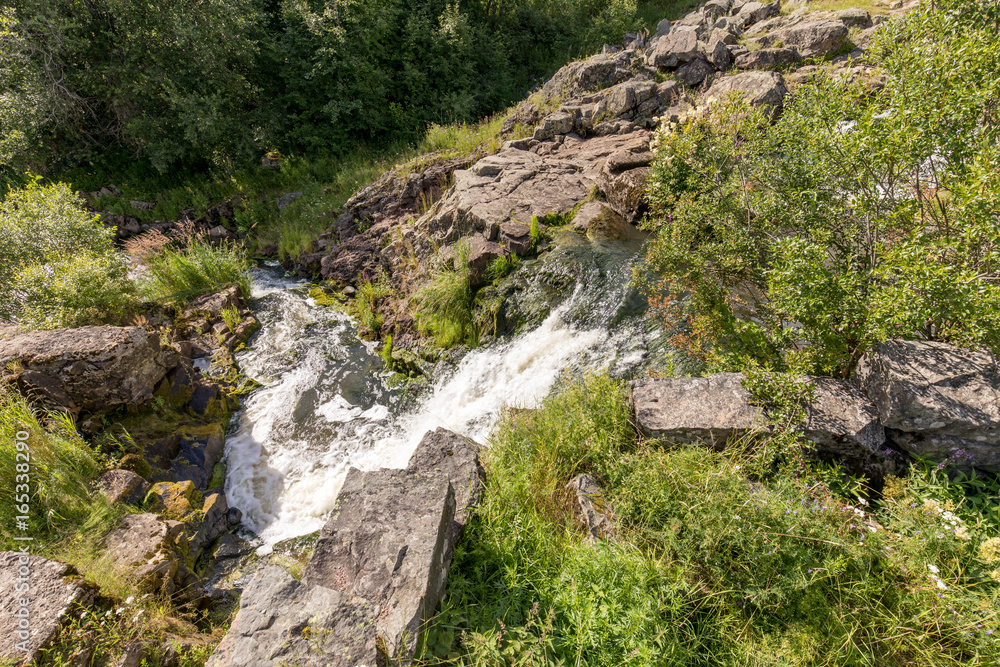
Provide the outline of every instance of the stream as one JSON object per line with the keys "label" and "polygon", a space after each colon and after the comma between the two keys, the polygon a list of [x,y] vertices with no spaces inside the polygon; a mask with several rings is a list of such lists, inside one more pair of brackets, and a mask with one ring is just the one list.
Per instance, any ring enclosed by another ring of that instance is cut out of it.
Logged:
{"label": "stream", "polygon": [[[518,277],[527,287],[524,298],[547,300],[551,308],[540,324],[521,334],[469,351],[456,365],[437,372],[433,382],[416,397],[391,381],[374,344],[359,339],[353,319],[334,308],[316,305],[301,281],[285,277],[280,267],[255,270],[251,303],[263,327],[237,359],[246,375],[264,385],[249,396],[234,420],[226,445],[228,503],[242,510],[244,527],[255,535],[259,553],[266,553],[278,542],[314,532],[323,526],[349,468],[404,467],[425,432],[442,426],[485,444],[503,406],[531,408],[540,403],[564,375],[600,369],[622,377],[637,373],[665,348],[643,315],[629,277],[642,242],[591,241],[569,230],[558,234],[554,250],[521,266]],[[553,275],[566,275],[562,291],[548,287]]]}

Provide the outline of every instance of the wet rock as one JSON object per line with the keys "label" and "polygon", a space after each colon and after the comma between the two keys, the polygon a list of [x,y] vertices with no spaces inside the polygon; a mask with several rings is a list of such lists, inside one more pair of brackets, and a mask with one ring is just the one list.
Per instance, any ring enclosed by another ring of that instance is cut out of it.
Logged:
{"label": "wet rock", "polygon": [[200,385],[195,388],[187,405],[195,415],[204,416],[217,412],[219,408],[218,398],[220,393],[218,385],[212,384]]}
{"label": "wet rock", "polygon": [[[26,665],[36,663],[42,650],[52,642],[75,608],[88,606],[93,601],[96,591],[81,580],[70,565],[19,552],[0,552],[0,607],[4,610],[0,628],[0,661]],[[26,581],[30,586],[30,593],[18,589]],[[22,598],[31,601],[26,608],[21,606]]]}
{"label": "wet rock", "polygon": [[612,525],[610,519],[611,511],[610,507],[605,501],[601,487],[593,477],[585,473],[576,476],[567,484],[566,488],[574,492],[580,520],[588,534],[587,541],[593,544],[601,540],[610,538],[612,531]]}
{"label": "wet rock", "polygon": [[892,340],[878,345],[858,364],[857,377],[878,411],[883,425],[889,430],[893,441],[908,452],[917,455],[951,459],[956,465],[978,467],[990,470],[1000,469],[1000,372],[995,359],[987,353],[961,349],[939,342]]}
{"label": "wet rock", "polygon": [[763,70],[771,70],[794,64],[800,60],[798,53],[794,49],[782,48],[771,48],[741,53],[736,59],[735,64],[738,69]]}
{"label": "wet rock", "polygon": [[106,496],[109,504],[125,503],[134,505],[142,502],[150,488],[150,483],[134,472],[126,470],[111,470],[101,475],[96,484],[97,488]]}
{"label": "wet rock", "polygon": [[155,500],[155,509],[170,519],[183,520],[192,515],[195,509],[193,502],[197,491],[196,486],[191,482],[186,480],[175,482],[159,482],[153,485],[150,494]]}
{"label": "wet rock", "polygon": [[581,206],[573,220],[573,228],[577,231],[600,237],[623,238],[627,232],[629,228],[634,229],[625,219],[604,202],[596,201],[588,201]]}
{"label": "wet rock", "polygon": [[200,553],[210,544],[225,534],[239,523],[239,519],[232,521],[235,516],[230,514],[230,509],[237,509],[229,507],[224,493],[218,492],[206,496],[200,512],[200,519],[189,540],[191,553],[196,554]]}
{"label": "wet rock", "polygon": [[631,404],[638,429],[644,436],[676,443],[704,442],[721,450],[729,439],[739,437],[751,431],[764,428],[765,422],[761,409],[750,404],[750,395],[742,385],[743,374],[725,373],[698,378],[676,378],[630,381]]}
{"label": "wet rock", "polygon": [[608,204],[626,220],[632,222],[638,219],[645,210],[645,193],[649,170],[647,166],[652,160],[652,154],[649,149],[649,139],[646,133],[636,133],[635,137],[609,156],[603,166],[596,186],[604,193]]}
{"label": "wet rock", "polygon": [[196,429],[185,429],[180,435],[177,446],[177,451],[170,465],[171,480],[176,481],[189,481],[199,490],[206,491],[214,473],[214,469],[222,454],[224,443],[224,427],[217,423]]}
{"label": "wet rock", "polygon": [[782,76],[776,72],[752,71],[725,76],[715,81],[705,96],[705,101],[708,105],[714,102],[725,101],[731,94],[736,93],[743,95],[753,106],[764,106],[780,108],[787,92]]}
{"label": "wet rock", "polygon": [[75,415],[81,412],[101,413],[123,406],[139,405],[151,399],[156,385],[178,362],[178,354],[171,349],[161,349],[158,337],[136,327],[88,326],[79,328],[25,333],[0,342],[0,368],[9,369],[12,364],[24,370],[8,374],[7,379],[17,380],[19,388],[30,397],[36,394],[51,406],[66,410]]}

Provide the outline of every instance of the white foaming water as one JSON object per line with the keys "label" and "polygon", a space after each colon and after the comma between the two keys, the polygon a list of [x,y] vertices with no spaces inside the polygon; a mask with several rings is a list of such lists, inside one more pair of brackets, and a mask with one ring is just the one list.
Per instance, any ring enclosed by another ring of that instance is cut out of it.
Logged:
{"label": "white foaming water", "polygon": [[484,443],[503,406],[532,408],[548,394],[559,375],[567,369],[630,365],[642,356],[641,345],[629,345],[628,335],[601,328],[578,329],[564,321],[576,295],[554,311],[539,327],[509,342],[468,353],[453,373],[437,382],[412,411],[393,417],[392,408],[401,398],[383,385],[380,360],[372,347],[357,339],[350,318],[329,308],[318,307],[290,282],[271,280],[254,285],[263,329],[251,349],[239,358],[245,373],[266,385],[250,397],[226,446],[228,465],[226,488],[229,503],[242,509],[244,525],[260,537],[262,554],[279,541],[313,532],[323,526],[350,466],[368,470],[384,467],[402,468],[426,431],[442,426]]}

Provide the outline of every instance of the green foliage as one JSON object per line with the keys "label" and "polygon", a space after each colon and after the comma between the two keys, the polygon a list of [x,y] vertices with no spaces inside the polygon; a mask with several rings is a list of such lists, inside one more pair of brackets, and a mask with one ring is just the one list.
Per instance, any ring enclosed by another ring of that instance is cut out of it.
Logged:
{"label": "green foliage", "polygon": [[647,255],[649,266],[663,272],[663,281],[649,286],[655,305],[675,332],[675,343],[717,368],[739,368],[746,358],[779,370],[792,366],[815,373],[847,376],[872,342],[890,337],[917,337],[1000,350],[1000,249],[996,237],[1000,126],[988,116],[1000,89],[991,65],[1000,55],[994,36],[997,16],[972,9],[978,3],[957,0],[919,9],[884,34],[873,50],[889,74],[887,86],[874,95],[865,86],[820,79],[799,88],[773,126],[769,113],[733,101],[706,119],[693,119],[661,133],[649,188],[653,213],[646,225],[658,234]]}
{"label": "green foliage", "polygon": [[358,284],[356,294],[350,305],[349,310],[362,326],[362,331],[376,336],[382,328],[383,318],[378,312],[378,302],[392,295],[392,288],[385,277],[382,276],[375,280],[365,279]]}
{"label": "green foliage", "polygon": [[487,268],[485,275],[488,281],[492,282],[496,282],[514,272],[520,265],[521,261],[519,256],[514,253],[507,255],[503,255],[493,260]]}
{"label": "green foliage", "polygon": [[[88,486],[100,469],[99,461],[76,432],[72,417],[61,413],[35,414],[24,398],[8,385],[0,383],[0,502],[0,536],[5,550],[15,548],[14,535],[28,534],[43,542],[58,536],[60,532],[81,525],[100,500],[91,496]],[[15,530],[15,516],[27,515],[28,531]],[[18,439],[19,434],[28,438]]]}
{"label": "green foliage", "polygon": [[114,247],[114,234],[86,211],[66,184],[42,185],[39,178],[33,178],[24,188],[12,191],[0,205],[0,317],[10,319],[30,328],[52,328],[121,321],[136,301],[136,290],[128,275],[128,266],[124,257]]}
{"label": "green foliage", "polygon": [[532,216],[529,226],[531,245],[533,249],[537,247],[543,236],[538,217],[536,216]]}
{"label": "green foliage", "polygon": [[439,346],[446,348],[464,342],[475,345],[477,337],[474,322],[474,301],[468,262],[469,250],[468,245],[460,243],[456,247],[456,254],[452,266],[437,271],[427,284],[416,293],[416,320],[421,333],[432,335]]}
{"label": "green foliage", "polygon": [[[601,376],[571,380],[533,412],[510,411],[500,422],[487,449],[485,494],[457,549],[449,577],[447,601],[424,642],[422,664],[487,665],[533,664],[664,665],[989,665],[1000,657],[994,634],[1000,625],[995,604],[1000,594],[1000,540],[994,505],[972,504],[973,486],[921,467],[905,480],[890,480],[882,507],[871,508],[861,499],[837,497],[805,462],[748,480],[752,452],[738,448],[725,452],[694,446],[671,447],[635,441],[624,385]],[[600,501],[611,513],[615,539],[590,545],[579,528],[566,482],[581,471],[594,475],[603,486]],[[760,383],[785,384],[781,378],[759,378]]]}
{"label": "green foliage", "polygon": [[216,245],[196,236],[190,236],[184,248],[165,247],[161,253],[147,257],[144,261],[147,274],[141,287],[149,298],[168,301],[183,301],[199,295],[217,291],[234,285],[239,287],[244,296],[249,296],[251,263],[243,246],[225,243]]}

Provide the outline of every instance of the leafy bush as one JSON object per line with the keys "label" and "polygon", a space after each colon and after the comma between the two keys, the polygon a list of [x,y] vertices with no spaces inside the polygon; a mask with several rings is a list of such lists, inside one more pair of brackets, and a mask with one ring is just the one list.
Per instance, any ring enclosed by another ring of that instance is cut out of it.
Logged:
{"label": "leafy bush", "polygon": [[415,296],[417,306],[416,320],[422,333],[432,335],[440,347],[449,347],[462,342],[475,343],[475,332],[473,312],[473,294],[468,263],[469,246],[460,243],[456,248],[456,255],[452,266],[439,270]]}
{"label": "leafy bush", "polygon": [[[967,481],[950,480],[934,468],[917,467],[907,480],[890,480],[882,506],[870,507],[864,499],[838,496],[828,485],[829,474],[786,450],[780,470],[749,480],[756,452],[738,447],[722,453],[703,447],[636,442],[624,386],[603,375],[570,380],[536,411],[509,411],[495,430],[485,457],[485,494],[457,549],[448,584],[448,600],[425,640],[423,664],[754,665],[988,665],[1000,658],[996,601],[1000,593],[1000,544],[995,504],[974,503],[971,499],[991,492]],[[582,471],[595,476],[604,488],[597,501],[611,512],[614,539],[590,545],[579,527],[567,481]]]}
{"label": "leafy bush", "polygon": [[73,192],[64,184],[44,185],[35,177],[24,188],[10,192],[0,206],[0,318],[10,319],[30,328],[52,328],[121,321],[135,303],[136,290],[128,275],[128,266],[124,257],[114,248],[114,233],[102,225],[99,219],[86,212]]}
{"label": "leafy bush", "polygon": [[771,125],[770,113],[733,101],[706,117],[661,132],[649,188],[653,212],[646,225],[658,234],[647,255],[649,266],[663,272],[662,280],[648,290],[680,346],[718,367],[742,367],[749,358],[767,366],[846,376],[873,342],[890,337],[917,337],[1000,350],[1000,251],[995,232],[1000,193],[1000,125],[988,118],[1000,90],[991,65],[1000,54],[994,36],[999,18],[972,1],[953,0],[922,8],[886,29],[872,51],[889,73],[887,85],[875,94],[862,82],[848,84],[821,78],[796,90],[779,121]]}
{"label": "leafy bush", "polygon": [[215,245],[196,235],[188,235],[184,247],[165,246],[160,253],[151,255],[143,259],[146,272],[142,287],[148,298],[167,301],[186,300],[199,295],[217,291],[234,285],[239,287],[245,298],[250,292],[250,271],[252,264],[244,247],[240,245],[227,243]]}

